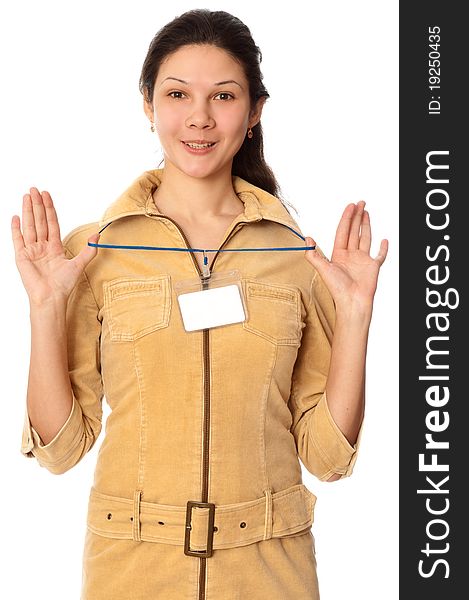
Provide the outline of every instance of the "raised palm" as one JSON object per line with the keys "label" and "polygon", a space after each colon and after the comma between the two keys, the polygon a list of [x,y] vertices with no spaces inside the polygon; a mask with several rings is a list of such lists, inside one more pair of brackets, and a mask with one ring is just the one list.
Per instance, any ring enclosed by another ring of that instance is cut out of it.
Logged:
{"label": "raised palm", "polygon": [[[364,210],[365,202],[361,201],[357,204],[350,204],[345,208],[338,226],[335,238],[333,251],[330,262],[323,254],[310,249],[305,252],[305,256],[316,269],[328,288],[336,303],[345,303],[356,302],[363,307],[368,306],[372,303],[376,289],[379,271],[387,255],[388,247],[388,240],[382,240],[377,258],[370,257],[371,237],[371,231],[369,213]],[[315,245],[314,239],[307,237],[306,241],[308,245]]]}
{"label": "raised palm", "polygon": [[[24,194],[22,208],[23,234],[20,228],[20,220],[18,215],[13,215],[11,223],[13,244],[15,251],[15,261],[28,296],[31,303],[38,304],[59,299],[66,299],[72,291],[85,267],[97,253],[97,248],[86,245],[77,256],[72,259],[67,258],[61,241],[59,224],[54,206],[50,194],[45,191],[41,194],[36,188],[32,187],[29,194]],[[100,235],[95,233],[87,240],[95,243]]]}

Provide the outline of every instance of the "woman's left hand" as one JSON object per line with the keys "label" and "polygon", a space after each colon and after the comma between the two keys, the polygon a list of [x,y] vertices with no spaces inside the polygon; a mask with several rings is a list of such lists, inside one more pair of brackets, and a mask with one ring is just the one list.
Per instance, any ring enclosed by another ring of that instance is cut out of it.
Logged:
{"label": "woman's left hand", "polygon": [[[343,213],[337,229],[332,256],[330,262],[319,250],[305,250],[305,257],[316,269],[328,288],[336,304],[346,306],[352,304],[364,308],[372,306],[380,268],[386,259],[388,248],[388,240],[382,239],[378,255],[374,258],[370,257],[371,237],[370,217],[368,211],[364,210],[365,202],[361,201],[356,204],[348,204]],[[310,237],[305,237],[306,245],[316,245],[315,241]]]}

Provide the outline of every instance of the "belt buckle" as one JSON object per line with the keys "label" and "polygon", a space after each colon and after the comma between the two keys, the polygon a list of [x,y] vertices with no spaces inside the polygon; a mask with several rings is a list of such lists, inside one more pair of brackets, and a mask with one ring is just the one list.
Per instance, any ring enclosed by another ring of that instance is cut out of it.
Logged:
{"label": "belt buckle", "polygon": [[[208,502],[188,501],[186,511],[185,533],[184,546],[184,553],[189,556],[208,557],[212,556],[213,552],[214,515],[215,511],[215,504]],[[209,508],[209,510],[207,544],[206,550],[197,551],[190,549],[191,514],[193,506],[194,507]]]}

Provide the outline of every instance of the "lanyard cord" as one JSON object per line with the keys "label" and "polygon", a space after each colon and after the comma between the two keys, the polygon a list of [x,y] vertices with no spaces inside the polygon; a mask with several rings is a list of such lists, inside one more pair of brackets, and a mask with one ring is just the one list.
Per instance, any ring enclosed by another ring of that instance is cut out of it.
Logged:
{"label": "lanyard cord", "polygon": [[[103,244],[88,242],[88,246],[107,248],[136,249],[149,250],[170,250],[186,252],[224,252],[255,251],[283,251],[314,250],[316,246],[284,247],[258,248],[219,249],[204,249],[190,248],[168,247],[147,246],[131,245],[123,245]],[[304,237],[289,226],[279,223],[290,230],[304,241],[306,237]],[[110,222],[99,231],[100,233],[113,222]]]}

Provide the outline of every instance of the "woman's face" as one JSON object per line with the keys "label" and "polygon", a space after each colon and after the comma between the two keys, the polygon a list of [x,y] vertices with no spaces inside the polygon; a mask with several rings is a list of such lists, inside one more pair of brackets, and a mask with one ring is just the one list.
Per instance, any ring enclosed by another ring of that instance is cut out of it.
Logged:
{"label": "woman's face", "polygon": [[[258,111],[250,116],[250,103],[248,85],[242,67],[223,50],[211,45],[187,45],[174,52],[161,64],[154,88],[153,104],[144,103],[146,114],[155,125],[165,157],[165,165],[169,161],[182,171],[194,177],[206,177],[224,168],[231,170],[232,160],[244,141],[249,126],[254,126],[260,119],[260,115],[265,98],[258,102]],[[185,143],[203,140],[216,143],[209,151],[202,153],[192,153]]]}

